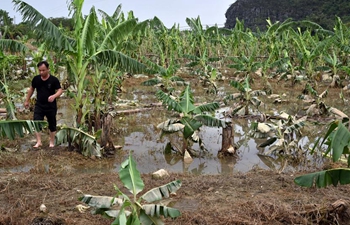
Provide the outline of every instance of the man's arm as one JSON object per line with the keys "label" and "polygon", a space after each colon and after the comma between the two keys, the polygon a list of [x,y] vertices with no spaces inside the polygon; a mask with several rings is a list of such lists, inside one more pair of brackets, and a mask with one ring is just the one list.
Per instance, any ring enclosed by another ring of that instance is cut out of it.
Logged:
{"label": "man's arm", "polygon": [[49,102],[53,102],[57,97],[61,96],[62,92],[63,94],[63,89],[61,88],[59,88],[54,95],[49,96],[48,100]]}
{"label": "man's arm", "polygon": [[32,86],[28,89],[26,99],[24,103],[24,107],[27,108],[29,107],[29,102],[32,95],[34,91],[34,89]]}

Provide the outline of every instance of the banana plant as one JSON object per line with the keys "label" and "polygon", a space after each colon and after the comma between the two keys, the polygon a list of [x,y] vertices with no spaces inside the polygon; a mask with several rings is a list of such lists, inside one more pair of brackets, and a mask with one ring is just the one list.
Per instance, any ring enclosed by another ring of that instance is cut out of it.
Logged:
{"label": "banana plant", "polygon": [[87,16],[84,17],[82,12],[84,0],[74,0],[68,1],[69,5],[69,9],[73,16],[74,26],[72,37],[68,36],[29,4],[19,0],[12,0],[18,10],[23,16],[23,20],[34,27],[38,35],[39,40],[45,42],[47,48],[59,52],[65,52],[67,59],[68,69],[74,76],[74,82],[77,87],[77,92],[75,97],[76,123],[77,127],[80,127],[84,121],[84,116],[89,109],[84,107],[86,84],[86,77],[88,77],[90,65],[99,64],[112,67],[117,66],[119,70],[131,72],[141,72],[146,70],[145,66],[134,59],[124,54],[115,48],[109,47],[119,40],[124,41],[126,36],[130,35],[132,30],[137,26],[137,19],[126,20],[118,24],[110,29],[107,34],[102,37],[97,33],[101,27],[94,7],[91,8]]}
{"label": "banana plant", "polygon": [[298,28],[297,31],[292,30],[291,35],[292,33],[292,39],[296,47],[295,49],[298,61],[300,70],[304,72],[308,78],[312,78],[315,71],[316,65],[315,60],[319,58],[326,49],[328,49],[331,44],[330,38],[326,38],[321,41],[316,40],[312,35],[310,29],[302,33],[301,28]]}
{"label": "banana plant", "polygon": [[[87,80],[88,76],[94,76],[90,72],[90,68],[101,66],[115,68],[119,71],[135,73],[140,73],[147,70],[146,66],[122,52],[123,44],[135,30],[145,28],[148,22],[146,21],[139,23],[137,19],[132,16],[122,22],[113,24],[108,22],[106,30],[99,22],[94,6],[91,8],[87,16],[83,16],[82,8],[85,0],[72,0],[68,2],[70,12],[73,16],[74,28],[72,36],[68,36],[64,31],[56,26],[33,7],[23,1],[17,0],[13,0],[17,10],[22,14],[24,20],[35,29],[39,41],[43,42],[48,49],[60,53],[64,52],[67,60],[67,70],[72,74],[74,85],[76,85],[76,94],[74,95],[75,103],[73,106],[76,112],[75,128],[84,128],[85,118],[90,110],[87,103],[89,100],[88,84]],[[0,43],[7,48],[11,48],[11,43]],[[96,89],[93,93],[99,92]],[[104,35],[100,35],[104,30]],[[99,86],[92,86],[97,88]]]}
{"label": "banana plant", "polygon": [[[333,163],[343,159],[347,160],[347,167],[350,167],[350,132],[346,126],[349,124],[349,119],[347,118],[342,121],[336,120],[330,123],[329,127],[324,137],[320,137],[316,142],[311,152],[311,155],[318,146],[322,146],[324,143],[328,146],[323,156],[328,156],[330,153]],[[337,184],[350,184],[350,168],[336,168],[334,169],[324,170],[299,176],[294,179],[295,183],[300,186],[310,187],[315,186],[319,188],[326,187],[330,185],[337,186]]]}
{"label": "banana plant", "polygon": [[208,103],[197,106],[194,105],[194,99],[193,94],[190,89],[190,86],[186,86],[184,90],[178,98],[175,97],[160,90],[155,94],[163,103],[169,111],[174,111],[179,113],[179,117],[169,119],[159,124],[157,127],[162,130],[162,132],[168,133],[181,132],[184,138],[183,143],[183,147],[178,151],[182,154],[184,154],[186,150],[191,151],[188,148],[188,141],[191,139],[196,142],[199,141],[201,144],[201,140],[198,136],[199,128],[204,125],[214,127],[219,127],[226,128],[226,122],[215,117],[209,114],[215,112],[215,110],[219,108],[219,104],[216,102]]}
{"label": "banana plant", "polygon": [[133,224],[134,225],[138,224],[149,225],[163,225],[162,217],[167,218],[165,217],[175,218],[179,217],[181,214],[179,210],[174,208],[168,207],[162,203],[163,198],[168,198],[178,190],[182,184],[180,180],[176,180],[161,186],[152,189],[138,197],[138,195],[144,188],[144,184],[141,178],[141,176],[131,155],[129,155],[128,159],[123,162],[118,173],[121,181],[127,189],[131,192],[132,196],[129,196],[121,191],[116,185],[114,187],[117,192],[116,196],[112,197],[108,196],[96,196],[85,194],[78,199],[93,208],[93,214],[99,214],[114,219],[112,224],[119,225]]}
{"label": "banana plant", "polygon": [[207,36],[206,30],[202,26],[200,17],[199,16],[196,18],[186,18],[186,22],[189,27],[190,27],[191,31],[189,38],[191,50],[197,57],[202,58],[203,54],[203,51],[206,50]]}
{"label": "banana plant", "polygon": [[334,31],[328,31],[328,35],[329,33],[332,38],[332,44],[334,44],[337,48],[338,49],[337,54],[340,61],[342,65],[348,65],[349,59],[348,60],[348,55],[350,51],[349,45],[350,41],[349,42],[350,34],[349,29],[347,25],[342,22],[341,18],[337,17],[336,18],[336,23],[335,21]]}
{"label": "banana plant", "polygon": [[339,70],[342,70],[343,66],[339,59],[334,50],[333,49],[332,54],[325,53],[327,54],[323,56],[324,61],[326,65],[319,68],[322,71],[326,71],[331,70],[332,74],[331,74],[333,79],[332,80],[332,84],[331,82],[330,87],[341,86],[340,79],[340,77],[338,73]]}
{"label": "banana plant", "polygon": [[[151,45],[152,51],[157,58],[158,64],[163,67],[168,67],[172,64],[176,64],[176,60],[179,56],[178,52],[181,50],[182,46],[180,43],[181,38],[179,29],[174,26],[172,28],[168,29],[158,17],[154,17],[150,22],[150,26],[149,35],[151,39]],[[142,55],[144,54],[139,54]]]}
{"label": "banana plant", "polygon": [[306,79],[307,77],[303,75],[297,75],[295,70],[299,69],[293,63],[292,58],[289,52],[285,49],[282,51],[283,57],[281,57],[277,60],[272,63],[272,67],[274,67],[277,69],[277,73],[280,74],[278,80],[288,80],[288,78],[291,82],[291,86],[294,86],[296,83]]}
{"label": "banana plant", "polygon": [[187,67],[191,69],[195,69],[194,73],[199,76],[203,85],[204,86],[208,86],[208,85],[213,89],[215,94],[217,91],[217,86],[215,82],[218,76],[218,71],[213,65],[214,62],[217,62],[221,59],[218,57],[209,57],[209,53],[205,48],[200,56],[184,54],[184,58],[185,58],[191,61],[185,65]]}
{"label": "banana plant", "polygon": [[237,89],[239,93],[230,94],[226,96],[223,101],[227,105],[229,100],[238,100],[238,103],[233,107],[232,114],[233,115],[237,113],[240,114],[248,115],[249,113],[249,106],[252,105],[256,107],[257,109],[262,103],[262,101],[257,97],[262,95],[266,95],[266,92],[261,90],[252,90],[249,83],[250,79],[249,75],[241,82],[233,80],[230,83],[230,85]]}
{"label": "banana plant", "polygon": [[154,86],[156,85],[162,87],[163,90],[169,93],[170,93],[175,90],[173,86],[184,86],[188,84],[180,77],[175,75],[177,71],[179,68],[179,66],[174,64],[175,63],[170,63],[169,67],[168,68],[164,68],[157,65],[149,61],[147,62],[157,71],[159,75],[156,75],[156,77],[145,81],[141,83],[141,85],[148,86]]}
{"label": "banana plant", "polygon": [[256,71],[263,66],[261,62],[257,60],[258,46],[257,44],[253,49],[251,52],[249,49],[249,53],[245,54],[243,51],[239,57],[230,57],[233,62],[233,64],[228,65],[229,68],[233,68],[236,69],[236,73],[242,73],[246,76]]}
{"label": "banana plant", "polygon": [[16,110],[11,97],[8,85],[6,81],[6,73],[4,68],[3,70],[3,81],[0,80],[0,92],[4,93],[5,97],[4,100],[3,98],[6,108],[7,115],[6,118],[8,119],[15,120],[17,119],[15,114],[16,112]]}

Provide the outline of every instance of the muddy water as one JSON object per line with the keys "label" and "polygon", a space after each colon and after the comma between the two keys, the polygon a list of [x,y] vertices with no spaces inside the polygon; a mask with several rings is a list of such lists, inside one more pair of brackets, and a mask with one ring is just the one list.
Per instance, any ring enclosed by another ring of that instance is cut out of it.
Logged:
{"label": "muddy water", "polygon": [[[234,118],[234,142],[238,146],[237,157],[228,159],[218,159],[217,154],[221,147],[221,128],[202,127],[200,133],[206,151],[195,157],[191,164],[185,164],[180,156],[174,155],[164,155],[164,149],[169,141],[181,146],[178,134],[173,134],[160,139],[160,131],[155,127],[172,115],[161,107],[156,107],[151,110],[129,115],[115,115],[114,122],[113,138],[115,145],[123,146],[120,152],[125,154],[116,154],[113,168],[108,168],[118,171],[121,159],[117,157],[126,157],[128,152],[132,151],[134,158],[137,162],[138,168],[142,173],[150,173],[162,168],[172,172],[183,172],[197,174],[229,174],[239,172],[246,172],[253,169],[260,169],[273,170],[278,172],[285,171],[307,170],[312,167],[322,167],[322,158],[308,155],[302,160],[294,163],[275,156],[267,156],[263,154],[269,148],[257,148],[264,140],[254,138],[249,135],[250,123],[257,120],[253,118]],[[286,95],[282,98],[287,102],[280,104],[273,104],[273,100],[266,97],[260,97],[266,103],[259,108],[260,112],[271,115],[277,115],[283,111],[293,115],[302,112],[307,104],[300,101],[296,98],[301,92],[301,88],[283,88],[276,86],[276,93]],[[144,87],[131,85],[120,95],[121,99],[133,100],[137,105],[132,107],[116,105],[116,111],[130,108],[139,108],[143,105],[157,102],[155,95],[155,88]],[[323,134],[326,127],[325,123],[317,124],[308,123],[307,127],[303,130],[304,137],[298,144],[306,153],[318,137]],[[72,100],[61,98],[59,103],[58,124],[73,125],[75,116],[72,107]],[[206,93],[206,89],[196,85],[194,89],[195,103],[213,102],[213,96]],[[338,91],[333,89],[327,103],[337,107],[338,109],[348,111],[348,106],[339,100]],[[215,97],[216,102],[227,94],[237,92],[233,88],[224,83],[220,86],[219,95]],[[192,149],[199,151],[199,145],[194,142]],[[222,113],[217,112],[217,116],[222,118]],[[254,109],[252,113],[260,113]]]}
{"label": "muddy water", "polygon": [[[258,148],[257,146],[266,140],[252,138],[249,134],[251,122],[256,121],[256,119],[234,119],[234,128],[235,136],[234,141],[238,148],[238,153],[236,158],[224,159],[218,159],[217,154],[221,147],[221,128],[203,127],[201,129],[200,135],[207,151],[194,159],[191,164],[185,164],[181,158],[175,155],[168,156],[163,153],[166,145],[170,140],[173,143],[179,142],[178,138],[176,134],[160,139],[160,132],[155,126],[169,118],[170,114],[161,108],[156,109],[132,115],[125,116],[121,116],[115,120],[119,131],[115,138],[115,143],[123,146],[123,151],[132,151],[134,156],[138,163],[138,167],[142,172],[147,173],[155,171],[162,168],[175,172],[185,172],[197,174],[223,174],[248,171],[252,169],[270,169],[278,172],[287,171],[307,170],[313,168],[321,167],[324,161],[320,154],[311,156],[305,153],[305,158],[292,162],[282,158],[274,156],[267,156],[263,154],[270,148]],[[265,97],[261,97],[261,100],[266,103],[259,108],[260,112],[271,115],[279,115],[282,111],[291,115],[304,114],[305,108],[310,103],[305,103],[297,98],[301,93],[303,86],[290,87],[276,84],[275,94],[280,94],[281,98],[284,102],[281,104],[274,104],[272,99]],[[327,127],[327,122],[322,123],[307,123],[307,125],[303,130],[304,137],[299,141],[299,145],[304,152],[308,153],[313,146],[318,137],[323,136],[324,131]],[[148,103],[157,102],[154,96],[154,89],[134,86],[121,97],[144,103]],[[349,111],[349,107],[338,98],[340,90],[335,89],[331,89],[328,98],[324,100],[327,105],[335,107],[345,112]],[[213,96],[206,93],[206,89],[196,85],[193,89],[196,103],[213,102]],[[218,94],[215,98],[216,101],[220,100],[225,95],[236,91],[226,83],[222,83]],[[192,149],[199,151],[199,145],[194,142]],[[323,91],[327,87],[320,87],[319,91]],[[260,114],[256,109],[251,113]],[[217,113],[218,117],[222,118],[222,114]],[[318,117],[314,119],[322,119],[322,117]]]}

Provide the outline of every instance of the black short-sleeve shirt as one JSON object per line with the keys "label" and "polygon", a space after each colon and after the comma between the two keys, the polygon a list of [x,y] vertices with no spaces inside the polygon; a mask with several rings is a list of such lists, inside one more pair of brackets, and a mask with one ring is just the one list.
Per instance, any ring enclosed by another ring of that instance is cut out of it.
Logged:
{"label": "black short-sleeve shirt", "polygon": [[32,80],[32,87],[37,90],[37,95],[36,104],[41,106],[42,107],[46,108],[57,109],[57,106],[56,99],[52,102],[48,102],[48,97],[56,93],[57,90],[61,88],[60,82],[59,81],[57,77],[50,75],[48,79],[44,81],[42,80],[40,75],[36,75]]}

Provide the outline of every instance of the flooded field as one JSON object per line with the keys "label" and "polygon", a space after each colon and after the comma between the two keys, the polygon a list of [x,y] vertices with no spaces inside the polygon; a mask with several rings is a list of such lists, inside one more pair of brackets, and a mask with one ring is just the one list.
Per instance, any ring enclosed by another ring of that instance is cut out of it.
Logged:
{"label": "flooded field", "polygon": [[[6,141],[7,150],[18,150],[13,152],[2,151],[0,163],[0,192],[1,213],[0,224],[37,224],[47,220],[52,224],[111,224],[111,220],[87,212],[81,212],[76,207],[82,204],[78,199],[82,192],[96,195],[113,196],[116,192],[113,186],[124,187],[117,175],[121,164],[131,152],[141,173],[147,190],[177,179],[182,180],[182,186],[170,200],[170,206],[180,209],[182,216],[175,220],[166,219],[166,224],[279,224],[319,224],[322,219],[327,225],[331,221],[337,221],[333,224],[347,224],[349,220],[347,208],[333,214],[330,204],[348,204],[349,185],[331,186],[324,189],[304,188],[297,186],[294,182],[294,178],[307,172],[345,166],[332,163],[317,150],[313,155],[309,154],[317,139],[323,136],[329,122],[335,118],[331,115],[310,115],[301,130],[302,134],[298,142],[299,149],[304,153],[299,157],[291,157],[286,154],[267,154],[271,147],[257,147],[267,140],[254,136],[252,132],[252,124],[262,120],[262,116],[279,116],[284,112],[299,118],[305,116],[308,103],[297,98],[304,89],[304,83],[291,87],[284,84],[272,83],[274,94],[280,95],[283,102],[276,104],[271,95],[259,96],[263,104],[257,109],[252,107],[248,115],[225,116],[232,106],[222,104],[215,114],[217,118],[232,120],[236,153],[234,157],[219,157],[218,153],[222,146],[222,128],[210,127],[201,127],[199,135],[203,141],[202,146],[206,150],[202,150],[197,142],[189,147],[199,154],[194,156],[192,163],[185,163],[182,156],[175,154],[164,154],[167,144],[181,145],[181,136],[177,133],[161,137],[157,125],[173,115],[160,105],[155,96],[156,88],[140,86],[142,79],[130,78],[124,81],[125,88],[119,97],[120,101],[115,102],[112,134],[114,146],[119,146],[114,155],[97,159],[86,157],[75,151],[71,151],[64,145],[48,148],[48,137],[46,132],[43,136],[43,148],[39,150],[31,149],[36,139],[31,135],[17,139],[13,142]],[[225,95],[236,92],[226,81],[218,83],[219,91],[217,96],[209,95],[206,89],[198,85],[193,88],[196,103],[217,101],[221,102]],[[58,124],[70,126],[74,124],[75,118],[72,99],[63,96],[59,101]],[[326,105],[335,107],[349,114],[349,105],[339,99],[340,89],[329,89],[329,94],[324,100]],[[166,169],[171,175],[160,180],[153,179],[150,173],[159,169]],[[43,213],[38,209],[44,203],[49,212]],[[125,114],[125,110],[135,110],[144,109],[136,113]],[[32,116],[30,112],[20,115],[28,119]],[[318,87],[323,91],[327,87]]]}
{"label": "flooded field", "polygon": [[[199,136],[203,141],[204,151],[201,151],[199,144],[195,143],[190,147],[200,154],[193,158],[193,162],[189,164],[185,163],[180,155],[174,154],[165,154],[164,150],[169,142],[176,143],[181,142],[178,132],[161,138],[161,131],[156,126],[172,115],[160,104],[155,95],[156,88],[139,85],[144,79],[130,78],[125,81],[124,90],[119,97],[120,102],[116,102],[114,108],[117,113],[114,115],[113,141],[116,146],[122,146],[110,160],[110,164],[107,168],[103,166],[95,170],[109,170],[117,171],[120,163],[127,156],[129,151],[132,151],[134,157],[137,161],[138,167],[142,173],[150,173],[162,168],[172,172],[180,172],[198,174],[230,174],[238,172],[245,172],[257,168],[279,172],[286,171],[306,171],[310,168],[320,168],[325,160],[318,151],[313,155],[308,154],[318,138],[324,135],[330,116],[312,116],[302,131],[302,137],[298,144],[305,154],[303,159],[295,161],[273,154],[265,155],[269,148],[257,147],[267,139],[252,136],[251,122],[259,121],[260,115],[278,115],[284,112],[292,116],[299,115],[299,117],[305,115],[305,107],[310,103],[305,103],[298,98],[304,88],[304,84],[297,84],[293,87],[283,84],[271,84],[276,86],[274,95],[281,95],[282,103],[275,104],[269,95],[259,97],[263,103],[258,109],[252,108],[249,116],[236,116],[232,118],[234,133],[234,143],[237,148],[237,157],[219,158],[218,153],[222,145],[222,128],[210,127],[203,126],[200,130]],[[199,85],[193,85],[195,102],[222,101],[223,97],[236,91],[226,80],[218,83],[219,90],[216,96],[207,93],[207,89]],[[71,106],[75,102],[63,96],[59,101],[58,124],[73,125],[75,116]],[[348,112],[349,107],[338,98],[340,89],[329,89],[329,94],[325,100],[327,104]],[[215,113],[217,118],[231,119],[225,115],[230,109],[230,105],[225,105],[221,103],[223,107]],[[127,109],[139,109],[153,104],[159,105],[137,113],[127,114],[120,113]],[[29,150],[31,142],[23,144],[21,149]],[[31,165],[24,165],[21,170],[28,170]],[[320,87],[324,91],[327,87]],[[94,172],[93,168],[90,172]]]}

